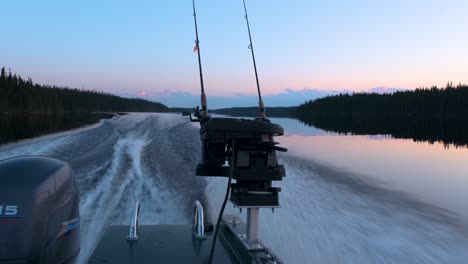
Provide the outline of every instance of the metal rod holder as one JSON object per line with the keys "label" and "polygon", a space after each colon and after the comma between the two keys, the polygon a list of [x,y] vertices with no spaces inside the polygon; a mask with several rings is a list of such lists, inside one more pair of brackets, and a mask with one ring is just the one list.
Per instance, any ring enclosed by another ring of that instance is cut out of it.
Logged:
{"label": "metal rod holder", "polygon": [[194,202],[193,211],[193,235],[198,239],[205,239],[206,237],[204,229],[204,216],[203,207],[199,201],[198,200]]}
{"label": "metal rod holder", "polygon": [[259,218],[259,208],[248,208],[247,211],[247,240],[250,241],[258,241]]}
{"label": "metal rod holder", "polygon": [[127,237],[128,242],[129,241],[133,241],[138,240],[138,228],[139,220],[140,208],[140,204],[138,200],[135,205],[135,207],[132,213],[130,225],[129,233]]}

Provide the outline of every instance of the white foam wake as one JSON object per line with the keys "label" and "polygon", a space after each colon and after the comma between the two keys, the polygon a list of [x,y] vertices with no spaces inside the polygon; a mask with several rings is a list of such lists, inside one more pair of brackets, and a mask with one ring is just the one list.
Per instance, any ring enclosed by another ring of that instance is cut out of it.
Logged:
{"label": "white foam wake", "polygon": [[[283,155],[282,163],[286,166],[287,176],[279,185],[282,189],[280,196],[281,207],[273,213],[267,209],[261,209],[260,218],[260,238],[286,263],[465,263],[468,258],[468,239],[450,217],[437,208],[413,200],[401,194],[370,185],[350,175],[307,161],[301,161],[295,157]],[[226,179],[211,179],[207,188],[211,209],[217,213],[223,200],[226,186]],[[240,213],[228,203],[225,213]],[[242,216],[245,222],[245,209]]]}

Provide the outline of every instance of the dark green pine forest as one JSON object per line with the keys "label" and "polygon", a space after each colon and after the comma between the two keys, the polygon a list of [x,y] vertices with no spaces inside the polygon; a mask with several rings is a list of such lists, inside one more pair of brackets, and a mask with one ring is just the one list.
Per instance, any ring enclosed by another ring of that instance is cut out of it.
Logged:
{"label": "dark green pine forest", "polygon": [[70,88],[36,84],[29,78],[25,80],[22,77],[7,71],[2,67],[0,75],[0,113],[20,114],[25,113],[54,114],[94,112],[164,112],[169,109],[163,104],[140,99],[135,99],[123,98],[112,94],[99,91],[93,91],[74,89]]}
{"label": "dark green pine forest", "polygon": [[330,116],[328,117],[352,116],[358,118],[374,117],[403,119],[408,118],[421,118],[419,119],[438,118],[463,119],[468,118],[468,85],[464,85],[460,84],[454,87],[450,82],[445,88],[439,88],[435,86],[428,88],[419,88],[413,91],[401,91],[389,94],[362,93],[334,95],[309,101],[302,104],[296,110],[297,115],[301,118],[305,118],[315,116]]}
{"label": "dark green pine forest", "polygon": [[444,88],[433,87],[429,88],[420,88],[413,91],[402,91],[389,94],[370,94],[360,93],[331,96],[309,101],[299,106],[296,111],[296,116],[304,123],[328,131],[347,134],[364,135],[391,135],[395,138],[410,138],[417,142],[422,141],[431,143],[438,142],[443,142],[446,148],[452,145],[456,147],[468,147],[468,85],[448,85]]}

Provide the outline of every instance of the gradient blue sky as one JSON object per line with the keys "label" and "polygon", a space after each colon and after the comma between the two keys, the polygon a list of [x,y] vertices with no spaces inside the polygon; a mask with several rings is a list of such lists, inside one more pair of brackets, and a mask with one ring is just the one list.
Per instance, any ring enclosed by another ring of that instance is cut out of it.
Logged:
{"label": "gradient blue sky", "polygon": [[[448,81],[468,83],[468,1],[394,0],[319,1],[305,0],[290,1],[268,0],[247,0],[261,86],[266,96],[283,95],[300,92],[342,90],[361,91],[376,87],[416,88],[420,86],[445,85]],[[99,89],[126,96],[140,96],[168,103],[167,96],[190,95],[196,100],[199,90],[197,60],[194,51],[194,30],[191,1],[112,1],[102,0],[58,1],[16,0],[1,2],[0,63],[23,76],[30,76],[36,82],[88,89]],[[242,0],[205,1],[199,0],[197,4],[201,53],[203,61],[206,89],[208,96],[243,98],[237,95],[255,95],[255,84],[242,5]],[[177,105],[173,99],[169,104]]]}

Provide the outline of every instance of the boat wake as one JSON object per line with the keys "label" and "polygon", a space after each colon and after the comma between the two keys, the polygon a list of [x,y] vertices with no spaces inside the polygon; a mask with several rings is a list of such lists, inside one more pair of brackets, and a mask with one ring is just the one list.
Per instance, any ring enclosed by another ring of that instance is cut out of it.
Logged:
{"label": "boat wake", "polygon": [[[261,210],[260,218],[261,224],[260,237],[269,246],[287,263],[465,263],[468,258],[468,235],[447,212],[399,193],[381,188],[378,183],[370,183],[359,177],[290,155],[280,154],[280,162],[286,166],[287,176],[279,185],[282,189],[280,201],[282,207],[273,213],[269,210]],[[191,125],[185,118],[171,114],[130,114],[102,121],[100,125],[91,128],[12,145],[0,148],[0,159],[21,155],[45,155],[67,161],[71,164],[79,180],[81,192],[81,222],[82,242],[79,263],[86,263],[106,228],[112,224],[129,224],[132,207],[138,199],[141,203],[141,224],[190,224],[193,201],[200,200],[205,206],[208,219],[214,221],[223,199],[227,179],[195,177],[194,169],[200,158],[199,134],[196,125]],[[225,213],[240,213],[228,205]]]}
{"label": "boat wake", "polygon": [[[261,217],[262,224],[260,234],[277,253],[291,263],[309,263],[311,259],[323,263],[464,263],[468,257],[468,233],[460,227],[450,213],[439,208],[416,201],[405,194],[381,188],[379,183],[309,161],[283,154],[281,161],[285,164],[288,177],[282,183],[281,202],[282,208],[272,213],[266,210]],[[288,241],[286,247],[283,241]]]}
{"label": "boat wake", "polygon": [[[89,258],[97,244],[99,238],[110,224],[128,224],[130,220],[130,214],[136,201],[140,201],[142,210],[140,220],[140,224],[190,224],[189,214],[185,210],[193,201],[179,194],[194,186],[186,182],[178,188],[174,187],[180,179],[184,167],[174,167],[176,159],[166,159],[171,156],[176,157],[180,154],[172,148],[168,136],[173,136],[169,130],[185,124],[185,120],[178,120],[174,123],[166,116],[150,116],[133,126],[116,127],[118,138],[113,148],[112,159],[104,172],[99,180],[91,183],[93,185],[83,195],[81,205],[82,233],[82,251],[78,262],[85,262]],[[98,177],[97,173],[89,172],[85,178],[95,179]],[[174,172],[170,176],[166,170]],[[185,173],[191,174],[187,167]],[[191,199],[200,199],[204,197],[193,198]],[[199,189],[201,195],[203,189]]]}

